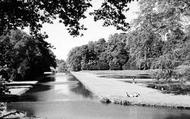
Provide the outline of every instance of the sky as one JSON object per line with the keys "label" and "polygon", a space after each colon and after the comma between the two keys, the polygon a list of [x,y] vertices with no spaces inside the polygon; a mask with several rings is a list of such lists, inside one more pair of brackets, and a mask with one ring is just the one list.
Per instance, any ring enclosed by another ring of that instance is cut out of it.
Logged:
{"label": "sky", "polygon": [[[119,33],[123,32],[121,31],[116,30],[116,28],[112,26],[108,27],[103,27],[102,25],[102,21],[98,21],[96,22],[94,21],[92,16],[87,16],[87,18],[81,22],[84,23],[85,27],[89,29],[86,29],[88,30],[81,32],[85,35],[81,37],[80,36],[76,37],[70,36],[64,25],[64,24],[59,23],[57,19],[56,21],[55,19],[54,24],[44,24],[43,27],[42,31],[47,33],[49,37],[49,38],[45,40],[55,47],[56,48],[52,50],[56,56],[57,59],[62,59],[66,60],[67,57],[69,52],[72,48],[86,44],[90,41],[96,41],[100,39],[100,38],[104,38],[107,40],[110,35],[115,33]],[[138,11],[137,2],[135,2],[130,5],[130,9],[127,13],[127,17],[129,21],[132,19],[134,19],[137,15],[134,14]],[[95,6],[93,9],[99,7],[101,3],[96,1],[98,1],[99,0],[94,0],[94,3],[91,3]],[[90,10],[92,10],[91,8]]]}

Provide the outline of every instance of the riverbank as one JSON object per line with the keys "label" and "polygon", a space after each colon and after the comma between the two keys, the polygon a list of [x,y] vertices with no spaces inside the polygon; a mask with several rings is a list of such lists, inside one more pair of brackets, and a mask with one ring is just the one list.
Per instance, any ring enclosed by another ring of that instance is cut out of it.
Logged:
{"label": "riverbank", "polygon": [[19,96],[23,94],[31,88],[36,84],[37,84],[38,81],[13,81],[15,82],[11,82],[5,85],[9,85],[8,86],[10,93],[10,95],[15,95]]}
{"label": "riverbank", "polygon": [[12,81],[14,82],[9,82],[5,84],[9,92],[6,94],[2,96],[1,95],[0,102],[8,102],[16,100],[20,96],[26,92],[30,89],[36,84],[39,82],[37,81]]}
{"label": "riverbank", "polygon": [[8,89],[9,93],[2,97],[1,96],[0,105],[0,119],[3,118],[1,119],[8,118],[6,119],[11,118],[22,118],[24,119],[26,117],[26,113],[14,110],[12,111],[7,110],[7,103],[2,103],[5,102],[13,101],[26,92],[30,89],[36,84],[37,84],[38,81],[14,81],[12,82],[6,83],[6,85]]}
{"label": "riverbank", "polygon": [[[152,106],[171,107],[183,109],[190,109],[190,104],[189,99],[190,101],[190,96],[186,95],[185,95],[163,94],[161,91],[143,86],[141,85],[124,82],[110,78],[109,79],[104,77],[98,77],[98,75],[88,72],[72,72],[73,75],[80,81],[92,92],[102,100],[102,99],[109,102],[109,101],[113,103],[127,105],[133,105]],[[136,94],[140,94],[137,97]]]}

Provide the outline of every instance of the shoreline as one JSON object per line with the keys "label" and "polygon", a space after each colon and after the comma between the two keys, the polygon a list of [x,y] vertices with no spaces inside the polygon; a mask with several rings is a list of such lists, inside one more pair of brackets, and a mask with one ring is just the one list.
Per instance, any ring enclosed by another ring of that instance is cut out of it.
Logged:
{"label": "shoreline", "polygon": [[38,81],[12,81],[14,82],[10,82],[6,84],[9,92],[2,96],[0,100],[0,102],[11,102],[18,98],[20,98],[18,97],[25,93],[32,88],[33,88],[34,85],[38,83]]}
{"label": "shoreline", "polygon": [[13,81],[15,82],[11,82],[6,85],[9,85],[9,89],[10,93],[9,95],[14,95],[19,96],[23,94],[33,87],[34,85],[38,83],[38,81],[18,81],[20,82]]}
{"label": "shoreline", "polygon": [[6,94],[3,98],[2,96],[0,102],[2,107],[0,107],[1,111],[0,114],[0,118],[24,118],[26,115],[27,114],[21,111],[7,111],[6,103],[4,102],[11,102],[12,99],[15,98],[13,99],[17,98],[28,91],[30,89],[36,84],[39,82],[37,81],[12,81],[14,82],[10,82],[6,84],[8,87],[8,89],[10,93]]}
{"label": "shoreline", "polygon": [[[190,101],[190,96],[186,95],[182,95],[164,94],[158,90],[142,86],[137,84],[133,84],[116,80],[111,80],[111,78],[101,78],[96,75],[89,72],[84,72],[80,71],[82,72],[71,72],[71,74],[75,77],[89,90],[96,96],[98,97],[101,102],[106,103],[110,103],[124,105],[134,105],[139,106],[158,107],[176,108],[179,109],[186,109],[190,110],[190,104],[189,99]],[[137,93],[141,94],[137,97],[129,97],[125,94],[132,94],[130,95]]]}

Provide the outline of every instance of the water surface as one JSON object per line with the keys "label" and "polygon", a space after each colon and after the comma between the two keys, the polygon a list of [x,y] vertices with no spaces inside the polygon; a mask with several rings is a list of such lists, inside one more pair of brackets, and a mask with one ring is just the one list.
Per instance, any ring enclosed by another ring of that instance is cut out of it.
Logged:
{"label": "water surface", "polygon": [[27,112],[28,116],[40,117],[44,119],[190,119],[190,110],[183,110],[163,108],[144,107],[134,106],[123,106],[110,104],[108,105],[99,103],[94,95],[89,91],[74,77],[63,74],[55,74],[57,75],[52,75],[44,77],[44,79],[40,81],[40,83],[26,93],[14,102],[8,104],[8,109],[10,110],[15,109]]}

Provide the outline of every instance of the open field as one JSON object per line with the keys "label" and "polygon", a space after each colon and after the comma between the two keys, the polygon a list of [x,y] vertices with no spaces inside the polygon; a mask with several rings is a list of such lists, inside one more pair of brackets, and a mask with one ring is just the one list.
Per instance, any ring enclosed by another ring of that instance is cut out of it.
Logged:
{"label": "open field", "polygon": [[[91,91],[97,96],[101,98],[106,98],[110,100],[111,100],[114,104],[116,100],[125,101],[135,105],[139,105],[160,106],[174,107],[183,108],[190,108],[190,104],[189,99],[190,101],[190,96],[188,95],[183,95],[165,94],[163,93],[159,90],[151,88],[149,88],[143,85],[140,85],[143,83],[135,83],[135,84],[124,81],[125,80],[133,80],[129,78],[127,79],[123,78],[119,78],[105,77],[108,76],[120,75],[131,76],[140,75],[144,74],[148,74],[150,71],[99,71],[83,71],[81,72],[72,72],[73,75],[78,79]],[[152,81],[154,80],[150,78],[146,78],[146,81]],[[136,81],[141,80],[145,80],[143,79],[138,78],[134,80]],[[136,94],[140,94],[138,97],[134,96]],[[132,95],[132,96],[128,96],[128,95]]]}
{"label": "open field", "polygon": [[121,70],[112,71],[109,70],[105,71],[85,71],[96,75],[99,77],[115,80],[117,80],[129,83],[136,83],[136,84],[152,88],[162,91],[162,93],[182,94],[185,95],[187,94],[190,95],[190,81],[181,82],[181,81],[173,79],[174,80],[168,81],[162,80],[160,79],[159,81],[152,78],[151,76],[154,71],[152,70],[125,70],[119,71]]}

